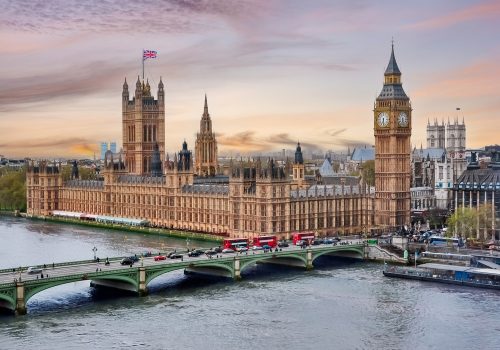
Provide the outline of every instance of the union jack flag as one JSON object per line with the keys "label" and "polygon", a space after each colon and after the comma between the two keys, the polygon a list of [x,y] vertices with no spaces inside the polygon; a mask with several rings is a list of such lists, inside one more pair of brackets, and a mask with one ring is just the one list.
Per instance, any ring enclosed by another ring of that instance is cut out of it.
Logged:
{"label": "union jack flag", "polygon": [[143,60],[145,60],[151,58],[156,58],[157,56],[157,51],[149,50],[143,50]]}

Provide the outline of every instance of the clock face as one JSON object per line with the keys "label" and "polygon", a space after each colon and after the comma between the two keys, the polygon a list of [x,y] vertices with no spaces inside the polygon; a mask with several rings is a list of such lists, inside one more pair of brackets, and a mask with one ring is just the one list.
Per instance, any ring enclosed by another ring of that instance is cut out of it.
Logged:
{"label": "clock face", "polygon": [[378,115],[377,122],[380,127],[384,127],[388,126],[389,122],[389,116],[386,112],[382,112]]}
{"label": "clock face", "polygon": [[405,112],[401,112],[398,117],[398,122],[399,126],[403,127],[407,127],[408,125],[408,117],[406,113]]}

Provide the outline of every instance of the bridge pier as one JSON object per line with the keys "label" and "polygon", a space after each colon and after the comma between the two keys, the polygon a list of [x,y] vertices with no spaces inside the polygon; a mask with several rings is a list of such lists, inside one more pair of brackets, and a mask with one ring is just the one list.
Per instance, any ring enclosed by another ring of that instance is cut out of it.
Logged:
{"label": "bridge pier", "polygon": [[25,301],[25,292],[24,283],[22,282],[16,282],[15,289],[16,287],[16,297],[15,314],[18,315],[25,315],[27,312]]}
{"label": "bridge pier", "polygon": [[138,294],[141,296],[145,296],[148,294],[148,290],[146,284],[146,271],[145,267],[139,267],[139,277],[138,290]]}
{"label": "bridge pier", "polygon": [[313,268],[313,264],[312,251],[310,247],[308,249],[307,247],[306,258],[306,270],[312,270]]}
{"label": "bridge pier", "polygon": [[233,262],[234,278],[236,280],[241,280],[241,268],[240,261],[239,257],[235,257]]}

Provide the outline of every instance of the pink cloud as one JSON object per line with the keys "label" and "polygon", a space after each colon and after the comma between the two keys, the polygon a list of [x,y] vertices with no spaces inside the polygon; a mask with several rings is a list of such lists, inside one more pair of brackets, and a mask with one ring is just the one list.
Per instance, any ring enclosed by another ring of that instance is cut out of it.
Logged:
{"label": "pink cloud", "polygon": [[496,1],[492,1],[478,4],[443,15],[409,25],[405,28],[411,29],[426,30],[444,28],[455,25],[459,23],[483,19],[498,19],[500,16],[500,2]]}

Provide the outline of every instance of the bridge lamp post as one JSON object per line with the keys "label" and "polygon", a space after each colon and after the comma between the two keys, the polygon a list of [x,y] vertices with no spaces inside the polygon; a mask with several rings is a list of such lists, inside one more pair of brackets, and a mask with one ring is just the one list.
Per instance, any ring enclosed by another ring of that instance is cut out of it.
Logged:
{"label": "bridge lamp post", "polygon": [[96,257],[96,253],[98,249],[94,246],[92,250],[94,254],[94,260],[98,259]]}

